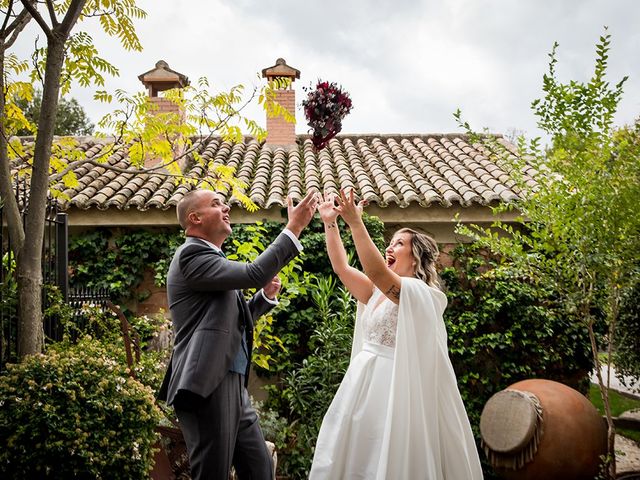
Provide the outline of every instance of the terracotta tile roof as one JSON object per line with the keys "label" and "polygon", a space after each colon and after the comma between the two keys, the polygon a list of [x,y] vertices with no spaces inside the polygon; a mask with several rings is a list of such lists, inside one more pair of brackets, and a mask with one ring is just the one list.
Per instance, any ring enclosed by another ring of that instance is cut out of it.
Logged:
{"label": "terracotta tile roof", "polygon": [[[79,184],[73,188],[62,188],[68,199],[64,206],[84,209],[168,209],[174,207],[186,192],[206,179],[208,166],[219,164],[235,167],[238,178],[248,185],[245,192],[260,208],[285,207],[287,194],[298,200],[310,189],[337,191],[339,187],[354,188],[361,197],[382,207],[396,205],[403,208],[415,203],[425,207],[435,204],[447,207],[457,203],[462,206],[487,205],[517,199],[517,190],[509,174],[487,156],[480,146],[470,144],[467,136],[458,134],[394,135],[342,135],[332,140],[327,148],[316,154],[308,135],[298,135],[297,149],[261,144],[250,138],[239,144],[231,144],[215,138],[197,144],[197,150],[204,164],[197,163],[191,158],[187,176],[194,184],[177,183],[173,178],[156,173],[135,174],[124,152],[108,156],[107,164],[125,171],[118,172],[89,164],[80,165],[75,171]],[[86,152],[88,158],[96,157],[108,146],[105,140],[85,138],[80,140],[78,148]],[[500,136],[497,140],[513,153],[515,148]],[[534,171],[523,172],[528,182],[534,183]],[[231,203],[239,203],[231,197]]]}

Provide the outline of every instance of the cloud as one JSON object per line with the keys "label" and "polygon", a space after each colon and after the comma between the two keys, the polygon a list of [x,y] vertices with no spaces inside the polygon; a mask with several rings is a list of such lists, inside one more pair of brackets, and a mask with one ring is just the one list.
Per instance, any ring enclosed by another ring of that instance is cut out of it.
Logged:
{"label": "cloud", "polygon": [[[637,118],[640,105],[640,64],[636,61],[640,45],[640,11],[635,0],[576,0],[572,1],[508,0],[401,0],[305,1],[287,0],[223,2],[219,0],[179,2],[144,0],[139,4],[148,12],[148,19],[136,23],[145,50],[141,53],[123,52],[114,39],[106,39],[94,26],[91,31],[102,53],[120,68],[121,76],[108,82],[111,89],[142,90],[136,76],[152,67],[158,59],[165,59],[171,67],[195,80],[200,76],[207,76],[215,88],[226,89],[238,83],[257,84],[256,74],[282,57],[303,74],[295,85],[298,103],[303,99],[302,88],[320,78],[341,83],[354,100],[354,111],[345,119],[343,131],[355,133],[442,132],[458,130],[451,114],[459,107],[475,127],[501,132],[514,128],[536,134],[536,123],[530,108],[531,101],[541,95],[542,74],[546,71],[552,44],[559,41],[557,74],[561,80],[587,81],[593,70],[596,42],[607,24],[613,38],[609,61],[609,81],[616,82],[624,75],[631,75],[616,120],[622,124]],[[92,89],[73,91],[94,121],[112,108],[92,101]],[[32,39],[25,38],[20,48],[25,56],[33,46]],[[247,114],[262,121],[264,113],[254,106]],[[308,130],[299,111],[297,130],[300,134]]]}

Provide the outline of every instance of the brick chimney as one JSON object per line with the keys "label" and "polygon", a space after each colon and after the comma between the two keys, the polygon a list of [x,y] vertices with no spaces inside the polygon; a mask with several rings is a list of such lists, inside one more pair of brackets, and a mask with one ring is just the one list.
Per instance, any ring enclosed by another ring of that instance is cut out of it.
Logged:
{"label": "brick chimney", "polygon": [[[296,144],[295,124],[286,121],[282,116],[274,117],[267,116],[267,137],[266,144],[281,145],[292,145]],[[277,78],[291,78],[291,85],[295,80],[300,78],[300,71],[287,65],[284,59],[279,58],[274,66],[262,70],[262,77],[266,78],[270,81]],[[283,107],[293,115],[295,115],[295,92],[291,86],[285,89],[281,89],[276,92],[276,102]]]}
{"label": "brick chimney", "polygon": [[155,64],[155,68],[144,73],[138,76],[139,79],[147,89],[152,103],[158,105],[158,111],[162,113],[173,112],[179,113],[178,106],[164,97],[159,97],[159,92],[175,88],[183,88],[189,85],[189,81],[186,76],[170,69],[168,64],[164,60],[160,60]]}
{"label": "brick chimney", "polygon": [[[189,79],[184,75],[170,69],[168,64],[164,60],[160,60],[155,64],[155,68],[144,73],[138,76],[139,79],[147,89],[151,103],[157,106],[156,114],[171,113],[175,113],[179,114],[179,118],[183,121],[185,112],[181,111],[180,106],[165,97],[159,96],[160,92],[176,88],[183,88],[189,85]],[[151,167],[160,163],[160,158],[145,158],[145,167]],[[181,152],[173,152],[178,155]]]}

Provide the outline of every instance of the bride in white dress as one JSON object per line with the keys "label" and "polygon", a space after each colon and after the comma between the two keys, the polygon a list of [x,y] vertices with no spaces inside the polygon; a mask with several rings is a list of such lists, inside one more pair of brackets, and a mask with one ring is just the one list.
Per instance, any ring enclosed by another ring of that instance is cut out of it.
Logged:
{"label": "bride in white dress", "polygon": [[[370,238],[361,218],[364,203],[355,204],[352,191],[348,195],[342,190],[339,198],[325,198],[318,208],[325,227],[327,249],[333,269],[358,302],[358,310],[350,366],[323,420],[316,446],[309,480],[352,480],[361,479],[384,480],[474,480],[482,478],[482,471],[471,429],[447,352],[447,337],[442,315],[447,303],[446,297],[438,288],[435,264],[438,253],[437,245],[429,236],[407,229],[395,232],[383,258]],[[349,226],[364,273],[350,266],[335,221],[339,214]]]}

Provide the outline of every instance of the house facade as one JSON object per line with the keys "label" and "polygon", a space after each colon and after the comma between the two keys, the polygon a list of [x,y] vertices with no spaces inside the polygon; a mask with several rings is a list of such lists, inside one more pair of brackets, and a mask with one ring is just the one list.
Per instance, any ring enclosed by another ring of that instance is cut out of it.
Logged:
{"label": "house facade", "polygon": [[[142,174],[131,165],[126,149],[104,156],[113,147],[111,139],[78,138],[78,148],[85,152],[87,160],[103,157],[100,164],[84,163],[74,169],[79,184],[71,188],[58,187],[64,194],[62,209],[67,212],[70,234],[97,227],[115,228],[178,228],[175,206],[186,193],[211,179],[213,166],[222,165],[235,168],[235,176],[247,185],[244,192],[260,209],[254,212],[246,210],[238,200],[228,194],[232,223],[252,223],[262,220],[286,221],[287,195],[298,201],[310,191],[337,193],[340,188],[354,189],[359,197],[368,201],[367,213],[380,217],[390,233],[400,227],[416,228],[431,234],[443,247],[465,240],[454,232],[458,221],[488,226],[496,219],[491,207],[518,199],[518,192],[511,176],[486,151],[483,146],[472,143],[466,135],[454,133],[429,133],[341,134],[331,140],[325,150],[315,151],[309,135],[296,134],[294,124],[278,118],[267,118],[268,138],[262,144],[250,136],[235,144],[213,137],[194,139],[193,153],[185,156],[181,164],[183,174],[190,182],[178,182],[161,170]],[[159,94],[163,91],[189,84],[187,77],[170,69],[166,62],[160,60],[153,69],[139,76],[151,98],[163,112],[179,108]],[[285,76],[294,82],[301,73],[279,58],[275,65],[264,69],[263,76],[271,79]],[[295,90],[290,87],[277,92],[277,101],[291,112],[295,112]],[[508,151],[515,155],[515,147],[499,135],[495,139]],[[535,171],[520,172],[529,182],[534,182]],[[155,292],[149,304],[151,311],[165,301],[154,299]],[[500,216],[503,221],[514,220],[516,212]],[[146,166],[151,167],[158,162],[148,158]]]}

